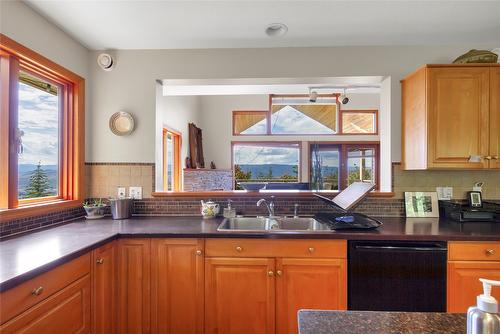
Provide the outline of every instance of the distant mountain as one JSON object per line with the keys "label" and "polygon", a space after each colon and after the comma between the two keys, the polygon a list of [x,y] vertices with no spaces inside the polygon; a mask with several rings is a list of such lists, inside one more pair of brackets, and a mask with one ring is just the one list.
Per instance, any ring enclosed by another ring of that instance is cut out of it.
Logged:
{"label": "distant mountain", "polygon": [[[19,178],[18,183],[18,189],[19,197],[24,197],[25,191],[29,184],[30,177],[33,172],[38,166],[34,164],[19,164],[18,167]],[[42,169],[46,174],[49,180],[50,187],[49,191],[53,194],[57,194],[58,169],[58,165],[42,165]]]}
{"label": "distant mountain", "polygon": [[246,173],[250,171],[252,173],[250,178],[255,179],[261,174],[268,176],[270,168],[272,171],[273,178],[279,178],[284,175],[292,176],[296,175],[293,170],[296,165],[276,164],[243,164],[239,165],[242,171]]}

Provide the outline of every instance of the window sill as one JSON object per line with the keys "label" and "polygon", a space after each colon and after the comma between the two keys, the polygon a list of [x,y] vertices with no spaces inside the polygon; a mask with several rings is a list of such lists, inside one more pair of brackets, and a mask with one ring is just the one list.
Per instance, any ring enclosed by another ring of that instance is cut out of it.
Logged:
{"label": "window sill", "polygon": [[[152,192],[152,198],[172,198],[179,197],[194,198],[192,197],[201,198],[217,198],[250,197],[248,198],[256,197],[260,197],[273,195],[281,197],[314,197],[314,192],[309,190],[299,191],[282,190],[278,191],[252,192],[243,190],[237,190],[233,191],[221,191],[199,192]],[[395,196],[395,192],[383,192],[373,191],[368,194],[368,197],[390,198]],[[337,191],[320,191],[319,194],[333,197],[339,192]]]}
{"label": "window sill", "polygon": [[82,201],[76,200],[54,200],[54,201],[39,203],[28,204],[20,206],[17,208],[0,210],[0,222],[8,221],[10,220],[19,219],[41,215],[59,211],[67,209],[74,208],[82,206]]}

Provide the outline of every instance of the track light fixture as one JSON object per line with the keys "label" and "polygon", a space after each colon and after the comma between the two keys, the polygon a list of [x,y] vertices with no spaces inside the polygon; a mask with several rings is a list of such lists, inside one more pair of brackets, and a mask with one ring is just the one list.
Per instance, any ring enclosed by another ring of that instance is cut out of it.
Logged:
{"label": "track light fixture", "polygon": [[339,97],[340,98],[338,98],[340,102],[344,105],[348,103],[349,101],[349,99],[346,93],[346,89],[344,87],[343,92]]}
{"label": "track light fixture", "polygon": [[309,92],[309,101],[312,102],[316,102],[317,100],[318,94],[317,92],[310,89]]}

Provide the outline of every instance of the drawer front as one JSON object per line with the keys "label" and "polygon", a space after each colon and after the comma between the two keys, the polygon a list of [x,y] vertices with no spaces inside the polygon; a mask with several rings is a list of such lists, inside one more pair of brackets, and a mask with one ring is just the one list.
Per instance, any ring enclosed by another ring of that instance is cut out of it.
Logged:
{"label": "drawer front", "polygon": [[4,334],[13,333],[37,334],[66,333],[90,333],[90,327],[91,317],[90,308],[91,290],[90,273],[74,282],[28,310],[4,324],[0,328],[0,333]]}
{"label": "drawer front", "polygon": [[500,261],[500,242],[450,242],[448,248],[449,248],[448,255],[448,259],[451,261],[468,261]]}
{"label": "drawer front", "polygon": [[281,240],[234,239],[207,239],[205,245],[206,257],[282,257],[327,258],[346,258],[347,248],[347,244],[345,240]]}
{"label": "drawer front", "polygon": [[2,301],[2,312],[0,312],[0,323],[3,323],[21,313],[72,283],[81,277],[90,273],[90,254],[86,254],[82,256],[34,278],[2,293],[0,297]]}

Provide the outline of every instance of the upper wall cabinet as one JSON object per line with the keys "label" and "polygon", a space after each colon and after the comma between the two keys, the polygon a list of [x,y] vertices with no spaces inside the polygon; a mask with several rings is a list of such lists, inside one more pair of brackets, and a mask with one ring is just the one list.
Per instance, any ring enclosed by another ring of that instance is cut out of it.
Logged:
{"label": "upper wall cabinet", "polygon": [[403,168],[408,170],[425,169],[477,169],[500,168],[499,154],[500,146],[499,132],[500,122],[500,66],[493,64],[467,65],[426,65],[402,80],[403,152]]}

